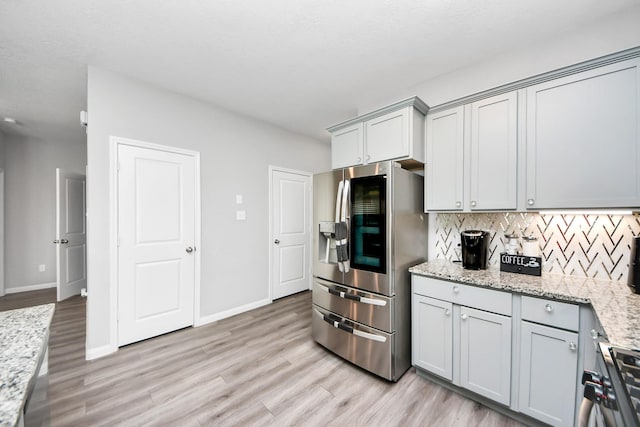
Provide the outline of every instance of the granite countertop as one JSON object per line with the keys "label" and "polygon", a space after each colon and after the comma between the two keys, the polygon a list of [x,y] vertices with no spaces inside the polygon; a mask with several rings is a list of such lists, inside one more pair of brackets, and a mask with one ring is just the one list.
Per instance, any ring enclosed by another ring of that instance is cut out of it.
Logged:
{"label": "granite countertop", "polygon": [[530,276],[521,274],[502,272],[496,267],[485,270],[464,270],[461,264],[443,260],[433,260],[414,266],[408,270],[414,274],[516,293],[574,303],[592,305],[608,339],[613,344],[627,348],[640,349],[640,295],[634,293],[624,282],[601,280],[547,273],[540,276]]}
{"label": "granite countertop", "polygon": [[29,393],[37,378],[39,368],[47,348],[50,323],[53,316],[55,304],[47,304],[28,308],[0,312],[0,427],[8,426],[13,427],[18,423]]}

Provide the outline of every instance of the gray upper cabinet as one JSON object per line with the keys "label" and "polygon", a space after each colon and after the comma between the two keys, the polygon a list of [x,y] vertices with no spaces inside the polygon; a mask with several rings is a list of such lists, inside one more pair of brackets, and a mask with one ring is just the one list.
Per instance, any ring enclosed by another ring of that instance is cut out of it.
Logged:
{"label": "gray upper cabinet", "polygon": [[513,210],[517,209],[518,119],[518,93],[514,91],[484,99],[466,105],[429,114],[426,123],[427,131],[426,148],[427,156],[425,168],[425,211],[464,211]]}
{"label": "gray upper cabinet", "polygon": [[528,209],[563,208],[612,208],[640,206],[640,59],[634,58],[538,84],[527,88],[526,173],[526,204]]}
{"label": "gray upper cabinet", "polygon": [[351,166],[362,163],[363,159],[363,150],[364,138],[363,123],[357,123],[341,129],[332,134],[332,168],[337,169]]}
{"label": "gray upper cabinet", "polygon": [[425,211],[454,211],[463,209],[463,177],[464,123],[464,107],[455,108],[427,115],[426,130],[427,128],[426,149],[425,176]]}
{"label": "gray upper cabinet", "polygon": [[424,116],[429,108],[419,98],[414,97],[373,112],[334,126],[328,129],[332,136],[332,168],[336,169],[389,160],[409,160],[416,161],[420,164],[424,163]]}
{"label": "gray upper cabinet", "polygon": [[518,130],[517,121],[518,101],[517,92],[511,92],[471,103],[470,168],[471,172],[470,181],[470,199],[469,206],[470,210],[512,210],[517,208],[517,156]]}

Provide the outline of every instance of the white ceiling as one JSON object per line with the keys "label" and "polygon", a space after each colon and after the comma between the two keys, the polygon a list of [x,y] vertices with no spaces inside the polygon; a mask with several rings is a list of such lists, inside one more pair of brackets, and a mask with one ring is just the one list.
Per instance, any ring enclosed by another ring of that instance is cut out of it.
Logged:
{"label": "white ceiling", "polygon": [[0,124],[2,132],[27,135],[45,140],[85,142],[85,134],[79,126],[79,111],[86,108],[87,64],[115,71],[311,137],[327,140],[326,127],[355,116],[358,106],[387,96],[418,83],[496,55],[567,32],[639,4],[639,0],[244,0],[14,0],[0,1],[0,117],[9,116],[19,120],[17,125]]}

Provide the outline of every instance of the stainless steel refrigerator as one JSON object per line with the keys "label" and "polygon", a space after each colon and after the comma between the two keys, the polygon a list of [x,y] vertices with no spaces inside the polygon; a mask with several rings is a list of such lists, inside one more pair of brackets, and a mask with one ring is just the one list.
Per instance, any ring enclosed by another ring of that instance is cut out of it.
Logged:
{"label": "stainless steel refrigerator", "polygon": [[427,259],[427,223],[423,208],[423,177],[401,168],[397,162],[383,162],[313,175],[314,217],[313,249],[314,271],[312,321],[312,333],[314,340],[343,358],[390,381],[397,381],[411,364],[411,297],[409,267]]}

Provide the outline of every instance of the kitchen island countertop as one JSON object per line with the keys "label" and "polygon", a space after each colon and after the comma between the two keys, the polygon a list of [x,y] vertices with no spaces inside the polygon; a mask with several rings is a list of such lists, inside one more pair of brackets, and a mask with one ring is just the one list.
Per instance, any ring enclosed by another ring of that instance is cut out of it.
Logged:
{"label": "kitchen island countertop", "polygon": [[53,316],[55,304],[47,304],[28,308],[0,312],[0,427],[15,426],[20,419],[30,391],[34,385],[48,346],[49,327]]}
{"label": "kitchen island countertop", "polygon": [[412,267],[408,270],[414,274],[515,293],[579,304],[591,304],[610,342],[627,348],[640,349],[640,295],[634,293],[624,282],[603,280],[556,274],[545,273],[541,276],[533,276],[504,272],[495,267],[484,270],[464,270],[461,264],[443,260],[433,260]]}

